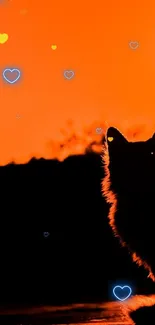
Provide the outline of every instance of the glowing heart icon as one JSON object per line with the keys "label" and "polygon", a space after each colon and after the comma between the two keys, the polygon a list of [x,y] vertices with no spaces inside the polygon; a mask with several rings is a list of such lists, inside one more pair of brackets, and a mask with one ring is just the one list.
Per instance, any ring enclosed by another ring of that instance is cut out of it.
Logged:
{"label": "glowing heart icon", "polygon": [[57,45],[51,45],[51,49],[54,50],[58,49],[57,48]]}
{"label": "glowing heart icon", "polygon": [[49,237],[50,233],[48,232],[44,232],[43,234],[45,238]]}
{"label": "glowing heart icon", "polygon": [[8,38],[8,34],[4,33],[5,34],[0,34],[0,44],[5,44],[3,43],[7,42]]}
{"label": "glowing heart icon", "polygon": [[64,73],[64,77],[69,80],[73,78],[74,76],[74,71],[70,70],[65,70]]}
{"label": "glowing heart icon", "polygon": [[101,129],[103,128],[100,127],[96,128],[96,132],[97,134],[101,134],[103,130]]}
{"label": "glowing heart icon", "polygon": [[108,137],[108,141],[111,142],[112,142],[114,138],[112,137]]}
{"label": "glowing heart icon", "polygon": [[15,68],[16,69],[10,69],[8,68],[4,70],[3,73],[3,77],[8,83],[13,84],[18,81],[21,75],[21,74],[20,70]]}
{"label": "glowing heart icon", "polygon": [[113,293],[116,298],[121,301],[124,301],[128,299],[131,295],[132,291],[130,287],[131,286],[124,285],[126,286],[120,286],[118,285],[113,288]]}
{"label": "glowing heart icon", "polygon": [[135,50],[139,47],[139,43],[136,41],[130,41],[129,44],[130,48],[134,50]]}

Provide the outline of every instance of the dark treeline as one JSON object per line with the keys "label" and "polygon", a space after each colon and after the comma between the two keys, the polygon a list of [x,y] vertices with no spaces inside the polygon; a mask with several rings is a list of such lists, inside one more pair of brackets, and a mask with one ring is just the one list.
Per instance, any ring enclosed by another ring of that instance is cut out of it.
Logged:
{"label": "dark treeline", "polygon": [[[0,269],[1,277],[0,304],[6,304],[19,303],[23,304],[32,303],[43,303],[62,304],[74,302],[108,300],[113,298],[111,293],[113,283],[133,283],[134,294],[153,292],[152,282],[146,278],[146,274],[143,269],[139,269],[131,261],[126,249],[121,248],[117,239],[113,237],[107,218],[109,208],[101,194],[101,180],[104,176],[101,158],[98,154],[90,153],[85,155],[69,157],[62,162],[56,160],[32,159],[28,164],[22,165],[11,164],[0,168],[0,181],[1,221],[0,233],[1,265]],[[50,236],[45,239],[43,235],[44,230],[50,232]]]}

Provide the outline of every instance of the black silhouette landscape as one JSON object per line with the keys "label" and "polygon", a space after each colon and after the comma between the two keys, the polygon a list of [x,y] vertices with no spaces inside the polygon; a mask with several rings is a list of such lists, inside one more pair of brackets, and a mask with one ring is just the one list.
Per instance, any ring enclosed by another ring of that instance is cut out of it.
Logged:
{"label": "black silhouette landscape", "polygon": [[[114,237],[112,230],[108,222],[108,215],[110,206],[102,194],[102,181],[105,176],[101,155],[86,151],[85,155],[69,157],[62,162],[56,160],[32,159],[28,164],[20,165],[10,164],[0,168],[1,225],[1,234],[0,238],[1,248],[1,279],[0,302],[6,309],[11,306],[56,305],[63,305],[77,303],[96,303],[110,301],[114,299],[112,295],[112,285],[118,283],[130,283],[133,288],[133,294],[141,294],[146,295],[155,293],[155,286],[152,280],[147,278],[148,272],[144,267],[139,268],[132,260],[127,247],[121,247],[119,239]],[[122,239],[126,242],[144,258],[154,271],[154,229],[153,224],[154,212],[154,155],[154,137],[146,143],[130,144],[130,148],[121,150],[121,142],[123,138],[118,137],[117,149],[114,148],[114,141],[110,145],[115,149],[111,149],[113,173],[113,185],[118,184],[117,193],[120,197],[123,193],[125,202],[118,215],[117,223]],[[133,319],[137,319],[141,311],[131,313]],[[47,239],[43,235],[43,231],[48,231],[50,235]],[[107,136],[114,137],[116,130],[110,129],[114,133]],[[133,201],[127,202],[131,194]],[[143,246],[142,240],[145,234],[145,241]],[[150,311],[152,307],[148,307],[149,313],[155,313]]]}

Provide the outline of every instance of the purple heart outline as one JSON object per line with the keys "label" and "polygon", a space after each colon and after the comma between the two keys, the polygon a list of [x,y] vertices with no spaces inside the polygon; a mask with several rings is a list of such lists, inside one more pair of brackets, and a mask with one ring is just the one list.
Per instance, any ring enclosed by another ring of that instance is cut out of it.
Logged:
{"label": "purple heart outline", "polygon": [[[13,84],[17,81],[18,81],[21,75],[21,74],[20,70],[16,68],[10,69],[11,68],[6,68],[3,72],[3,77],[8,83]],[[12,80],[10,79],[9,78],[8,74],[13,73],[15,72],[17,76],[16,77],[16,78]]]}
{"label": "purple heart outline", "polygon": [[75,73],[73,72],[75,71],[69,70],[65,70],[64,73],[64,77],[69,80],[73,78]]}

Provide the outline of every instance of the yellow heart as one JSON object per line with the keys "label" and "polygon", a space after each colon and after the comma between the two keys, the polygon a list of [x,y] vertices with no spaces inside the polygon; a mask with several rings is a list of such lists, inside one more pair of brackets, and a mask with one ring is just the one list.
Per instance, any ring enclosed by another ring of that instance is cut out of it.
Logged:
{"label": "yellow heart", "polygon": [[8,34],[3,33],[5,34],[0,34],[0,44],[4,44],[8,39]]}
{"label": "yellow heart", "polygon": [[112,137],[108,137],[108,141],[111,142],[112,142],[114,138]]}
{"label": "yellow heart", "polygon": [[56,50],[57,48],[57,46],[55,45],[51,45],[52,50]]}

